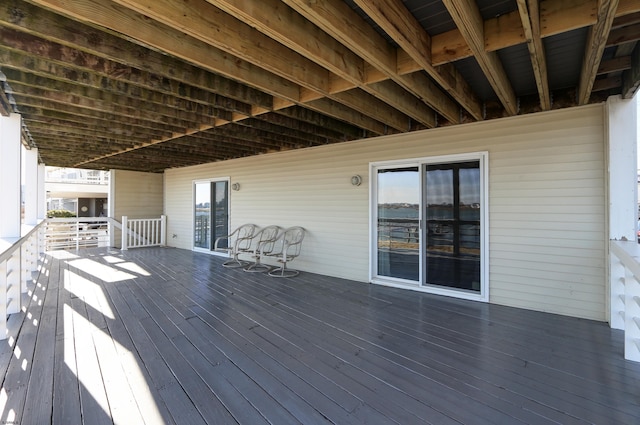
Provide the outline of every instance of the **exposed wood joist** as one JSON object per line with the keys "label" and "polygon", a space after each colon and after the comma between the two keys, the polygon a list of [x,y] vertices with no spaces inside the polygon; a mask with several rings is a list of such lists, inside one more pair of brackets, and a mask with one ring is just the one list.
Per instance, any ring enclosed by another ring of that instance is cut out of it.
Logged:
{"label": "exposed wood joist", "polygon": [[404,131],[408,128],[409,116],[400,116],[399,111],[379,105],[370,108],[362,107],[371,101],[357,91],[346,97],[351,103],[344,103],[344,99],[333,95],[329,89],[330,76],[329,71],[294,51],[286,47],[239,20],[226,14],[222,11],[203,0],[195,0],[179,3],[169,0],[160,0],[149,2],[142,0],[115,0],[116,2],[155,19],[163,24],[187,34],[208,44],[249,62],[302,87],[337,101],[365,115],[373,118],[397,130]]}
{"label": "exposed wood joist", "polygon": [[[431,59],[432,43],[430,35],[423,29],[400,0],[388,0],[376,1],[356,0],[355,3],[371,17],[400,47],[396,53],[396,69],[394,73],[403,76],[412,75],[417,76],[412,72],[411,74],[400,71],[400,62],[402,57],[407,56],[418,65],[416,72],[423,70],[441,86],[473,117],[478,120],[483,119],[481,104],[466,82],[452,65],[434,66]],[[447,115],[443,114],[454,124],[458,120]],[[439,96],[434,99],[440,101],[446,101],[445,97]],[[420,85],[417,81],[414,85]],[[437,106],[433,107],[438,110]]]}
{"label": "exposed wood joist", "polygon": [[[224,0],[207,0],[221,9],[240,17],[246,22],[276,40],[331,71],[336,76],[331,76],[331,92],[343,91],[351,87],[358,87],[392,105],[426,126],[431,127],[436,126],[432,108],[449,120],[457,122],[459,118],[459,111],[457,105],[432,83],[421,81],[422,84],[415,84],[407,79],[395,78],[399,85],[389,85],[369,84],[365,82],[365,65],[364,60],[302,16],[278,0],[258,0],[239,2]],[[409,94],[404,94],[401,85],[424,101],[430,108],[411,100]],[[288,25],[272,25],[273,22],[284,22]]]}
{"label": "exposed wood joist", "polygon": [[599,0],[598,5],[596,23],[590,28],[585,51],[578,88],[578,103],[582,105],[588,103],[593,86],[601,60],[602,54],[606,46],[606,41],[609,35],[618,6],[618,0]]}
{"label": "exposed wood joist", "polygon": [[623,73],[622,82],[622,97],[629,99],[636,95],[636,94],[640,88],[640,43],[638,43],[635,48],[631,56],[631,68]]}
{"label": "exposed wood joist", "polygon": [[[6,0],[0,7],[0,66],[11,88],[0,94],[0,114],[11,112],[13,101],[23,117],[25,143],[40,148],[42,160],[59,164],[101,168],[119,164],[119,168],[158,172],[166,168],[458,124],[603,100],[612,94],[633,95],[640,84],[638,53],[640,1],[618,0],[618,4],[599,0],[434,0],[421,4],[399,0],[103,0]],[[576,52],[586,52],[584,66],[578,61]],[[589,47],[583,43],[588,30],[592,33]]]}
{"label": "exposed wood joist", "polygon": [[540,34],[540,18],[538,0],[517,0],[518,7],[525,36],[537,85],[541,108],[548,111],[551,107],[551,104],[546,61],[545,53]]}
{"label": "exposed wood joist", "polygon": [[484,42],[484,22],[477,6],[472,0],[442,0],[472,52],[479,65],[508,114],[515,115],[518,109],[517,102],[515,94],[505,70],[496,52],[489,52],[485,51]]}
{"label": "exposed wood joist", "polygon": [[[215,73],[238,81],[287,101],[289,103],[281,103],[282,107],[287,107],[300,102],[300,86],[239,58],[233,57],[211,45],[187,35],[180,31],[149,19],[129,9],[113,4],[106,5],[87,1],[79,1],[68,3],[52,0],[37,0],[33,2],[85,22],[109,28],[147,45],[166,52],[176,57]],[[387,129],[384,125],[362,113],[348,108],[335,108],[332,103],[325,102],[322,106],[329,106],[325,111],[318,102],[313,102],[318,112],[322,113],[366,129],[376,134],[384,134]]]}

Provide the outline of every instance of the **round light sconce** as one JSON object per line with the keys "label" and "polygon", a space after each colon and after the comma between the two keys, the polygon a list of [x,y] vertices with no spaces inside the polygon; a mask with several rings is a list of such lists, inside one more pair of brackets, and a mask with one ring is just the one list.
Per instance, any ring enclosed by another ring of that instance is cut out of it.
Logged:
{"label": "round light sconce", "polygon": [[240,184],[236,182],[231,185],[232,190],[237,191],[241,190],[240,189]]}
{"label": "round light sconce", "polygon": [[355,186],[360,186],[362,182],[362,179],[360,175],[355,175],[351,177],[351,184]]}

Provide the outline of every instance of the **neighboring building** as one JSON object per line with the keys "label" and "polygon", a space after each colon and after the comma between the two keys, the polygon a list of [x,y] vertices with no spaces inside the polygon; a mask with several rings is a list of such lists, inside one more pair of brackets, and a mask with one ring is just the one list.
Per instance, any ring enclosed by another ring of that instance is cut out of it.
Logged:
{"label": "neighboring building", "polygon": [[73,212],[79,217],[87,217],[108,216],[109,171],[54,167],[46,167],[45,187],[47,199],[47,210],[67,210]]}

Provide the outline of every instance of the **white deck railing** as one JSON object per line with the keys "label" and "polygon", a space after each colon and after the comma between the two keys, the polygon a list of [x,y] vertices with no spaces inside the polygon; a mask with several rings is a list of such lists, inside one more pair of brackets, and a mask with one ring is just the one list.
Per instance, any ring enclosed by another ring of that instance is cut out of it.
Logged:
{"label": "white deck railing", "polygon": [[162,215],[160,218],[148,219],[130,219],[126,216],[122,216],[122,250],[126,250],[129,248],[133,248],[157,246],[164,246],[166,243],[166,216]]}
{"label": "white deck railing", "polygon": [[610,324],[612,328],[624,330],[625,339],[625,358],[631,360],[640,362],[640,244],[634,241],[610,241],[610,272],[611,280],[610,285],[611,291],[610,295],[611,299]]}
{"label": "white deck railing", "polygon": [[27,292],[27,285],[32,276],[38,269],[38,262],[44,247],[44,238],[45,222],[43,221],[28,232],[22,238],[8,239],[0,239],[0,339],[7,339],[7,315],[21,312],[22,304],[22,293]]}
{"label": "white deck railing", "polygon": [[78,218],[51,218],[46,220],[45,246],[45,250],[49,251],[61,249],[75,249],[95,247],[105,247],[110,246],[110,228],[115,220],[105,217],[82,217]]}

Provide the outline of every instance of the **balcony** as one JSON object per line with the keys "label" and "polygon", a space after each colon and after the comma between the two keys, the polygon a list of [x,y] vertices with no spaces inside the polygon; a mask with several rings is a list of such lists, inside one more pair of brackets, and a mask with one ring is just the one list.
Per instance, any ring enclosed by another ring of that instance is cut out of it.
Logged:
{"label": "balcony", "polygon": [[640,405],[637,398],[640,364],[623,360],[624,332],[610,329],[605,323],[412,292],[307,273],[290,280],[222,268],[222,258],[180,249],[156,248],[122,251],[104,248],[58,252],[47,254],[22,312],[9,317],[9,339],[1,342],[0,358],[2,421],[24,424],[65,423],[186,423],[279,423],[469,423],[600,423],[637,424],[640,420]]}

